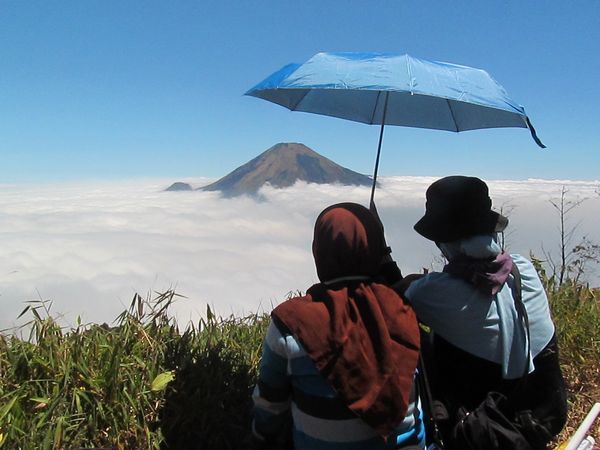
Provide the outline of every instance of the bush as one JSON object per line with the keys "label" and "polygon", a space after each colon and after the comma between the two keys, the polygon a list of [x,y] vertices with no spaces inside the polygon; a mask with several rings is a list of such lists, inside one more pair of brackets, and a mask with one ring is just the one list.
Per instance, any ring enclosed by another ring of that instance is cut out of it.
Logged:
{"label": "bush", "polygon": [[29,313],[33,317],[27,328],[31,330],[28,339],[0,335],[0,449],[68,449],[80,447],[107,447],[121,449],[238,448],[250,432],[250,389],[254,383],[267,317],[255,315],[244,318],[216,318],[208,308],[207,317],[196,326],[190,324],[181,333],[174,319],[168,317],[168,309],[177,295],[169,291],[151,300],[144,300],[136,294],[129,310],[119,316],[114,327],[104,324],[83,326],[64,332],[50,315],[48,303],[31,303],[22,314]]}

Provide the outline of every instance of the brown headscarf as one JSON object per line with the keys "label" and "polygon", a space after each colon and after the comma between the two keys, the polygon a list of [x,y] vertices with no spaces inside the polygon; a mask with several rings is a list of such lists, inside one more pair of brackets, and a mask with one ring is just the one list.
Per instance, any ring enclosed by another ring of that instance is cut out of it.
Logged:
{"label": "brown headscarf", "polygon": [[387,252],[381,225],[369,210],[357,204],[343,203],[328,207],[318,217],[314,229],[313,252],[320,283],[310,287],[306,296],[293,298],[279,305],[272,313],[275,321],[283,324],[299,341],[320,372],[331,384],[347,406],[382,436],[388,436],[402,421],[406,415],[419,349],[419,331],[415,313],[392,289],[373,281]]}

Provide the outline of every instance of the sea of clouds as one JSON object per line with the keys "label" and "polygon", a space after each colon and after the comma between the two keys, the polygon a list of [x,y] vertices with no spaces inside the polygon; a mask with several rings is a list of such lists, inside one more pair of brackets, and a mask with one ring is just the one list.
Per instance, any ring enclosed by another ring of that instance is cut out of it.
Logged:
{"label": "sea of clouds", "polygon": [[[311,253],[312,230],[315,218],[324,207],[337,202],[350,201],[368,204],[370,188],[299,183],[288,189],[262,188],[260,200],[247,197],[225,199],[215,192],[164,192],[170,180],[136,180],[123,182],[70,183],[38,186],[0,185],[0,330],[23,322],[16,319],[28,300],[53,300],[52,312],[68,325],[74,324],[78,315],[85,322],[110,323],[130,302],[135,293],[146,296],[172,288],[185,297],[175,304],[173,311],[181,324],[205,314],[207,304],[220,315],[243,314],[270,310],[291,292],[304,291],[317,280]],[[559,180],[487,180],[496,209],[502,209],[510,216],[506,239],[509,252],[544,257],[544,251],[558,258],[558,216],[550,201],[558,199],[563,186],[568,190],[567,198],[574,201],[587,199],[570,213],[568,227],[576,227],[573,243],[586,236],[596,243],[600,242],[600,207],[599,182]],[[436,177],[382,177],[376,200],[394,256],[403,272],[408,273],[440,265],[440,256],[434,245],[417,235],[411,228],[423,213],[425,189]],[[589,280],[600,285],[597,267],[590,267]],[[196,178],[184,181],[200,186],[214,180]]]}

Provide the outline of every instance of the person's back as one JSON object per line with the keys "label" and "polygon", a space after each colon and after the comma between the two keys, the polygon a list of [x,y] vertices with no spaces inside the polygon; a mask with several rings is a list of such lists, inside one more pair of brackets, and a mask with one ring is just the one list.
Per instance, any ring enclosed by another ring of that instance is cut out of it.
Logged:
{"label": "person's back", "polygon": [[[255,432],[268,437],[277,435],[282,430],[291,427],[291,435],[295,449],[373,449],[396,448],[412,445],[423,447],[424,437],[423,416],[413,390],[405,418],[385,441],[378,433],[355,414],[347,406],[338,396],[330,384],[319,372],[310,358],[295,338],[288,332],[281,332],[273,322],[267,332],[266,342],[261,369],[262,376],[255,390]],[[291,415],[278,414],[283,405],[276,400],[285,399]],[[279,384],[276,379],[286,380],[285,385]],[[279,396],[273,391],[279,390]],[[269,399],[273,402],[264,402]],[[280,404],[274,407],[275,402]]]}
{"label": "person's back", "polygon": [[305,296],[286,301],[274,310],[265,340],[258,382],[254,394],[254,432],[257,438],[281,446],[281,430],[290,428],[295,449],[357,449],[400,448],[413,445],[424,448],[424,429],[413,385],[419,346],[418,326],[413,312],[392,289],[374,281],[386,251],[382,232],[370,212],[359,205],[343,204],[327,208],[317,219],[313,249],[318,275],[322,282],[310,288]]}
{"label": "person's back", "polygon": [[[438,399],[443,400],[453,417],[460,406],[473,411],[491,390],[509,396],[518,386],[525,368],[521,365],[509,369],[509,362],[502,350],[503,346],[501,328],[507,327],[498,310],[498,302],[512,302],[513,280],[511,276],[495,299],[483,293],[458,277],[443,272],[433,273],[413,283],[406,292],[406,298],[410,299],[420,319],[433,330],[432,372],[435,376],[432,385]],[[551,434],[558,434],[566,419],[566,402],[564,385],[559,366],[557,342],[544,291],[531,263],[519,255],[510,255],[522,275],[522,297],[529,318],[532,364],[535,369],[527,378],[514,404],[516,410],[533,410],[534,416],[543,418]]]}
{"label": "person's back", "polygon": [[[490,391],[499,392],[510,397],[510,414],[526,410],[532,411],[533,418],[549,430],[539,441],[546,441],[563,427],[566,419],[566,399],[564,383],[558,360],[558,350],[547,298],[540,280],[531,262],[519,255],[506,255],[496,241],[495,234],[507,225],[507,219],[492,210],[485,183],[475,178],[463,177],[447,177],[436,182],[427,191],[426,215],[414,226],[420,234],[436,243],[448,261],[443,272],[429,274],[412,283],[404,293],[415,309],[420,320],[433,330],[433,389],[438,398],[444,401],[454,418],[460,406],[471,411],[482,402]],[[517,288],[513,273],[517,273],[520,280],[520,296],[528,316],[528,327],[524,326],[522,318],[515,303]],[[534,447],[544,447],[538,441]]]}

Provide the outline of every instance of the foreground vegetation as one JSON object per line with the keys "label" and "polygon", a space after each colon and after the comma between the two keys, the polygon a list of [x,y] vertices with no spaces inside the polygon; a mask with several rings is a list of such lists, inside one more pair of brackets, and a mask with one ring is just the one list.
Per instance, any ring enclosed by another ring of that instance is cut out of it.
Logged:
{"label": "foreground vegetation", "polygon": [[[30,335],[22,339],[9,334],[0,335],[0,449],[72,449],[82,447],[129,449],[245,448],[249,442],[251,394],[260,357],[262,341],[268,320],[268,315],[253,315],[243,318],[216,318],[208,308],[206,319],[181,329],[168,311],[177,294],[168,291],[151,300],[136,296],[129,309],[119,316],[113,325],[79,325],[74,329],[64,331],[51,316],[47,302],[32,302],[22,314],[32,319],[29,325]],[[576,281],[568,281],[559,286],[542,273],[550,295],[552,308],[561,342],[561,361],[569,384],[570,420],[558,443],[572,434],[594,402],[600,400],[600,292]],[[596,426],[593,434],[600,440],[600,427]]]}
{"label": "foreground vegetation", "polygon": [[[592,289],[586,284],[569,279],[559,285],[554,278],[546,278],[545,273],[540,271],[549,295],[550,305],[560,343],[560,357],[562,370],[568,385],[569,417],[567,424],[558,438],[556,442],[565,442],[576,430],[592,407],[594,403],[600,402],[600,288]],[[600,442],[600,418],[590,432],[597,442]]]}
{"label": "foreground vegetation", "polygon": [[135,296],[130,308],[118,317],[114,326],[100,325],[79,326],[66,332],[53,320],[46,303],[32,303],[22,314],[32,314],[29,339],[0,335],[0,449],[67,449],[83,447],[101,447],[123,449],[148,449],[239,448],[249,433],[250,396],[268,317],[255,315],[244,318],[216,318],[208,308],[207,318],[182,330],[169,314],[169,307],[178,295],[169,291],[150,300]]}

